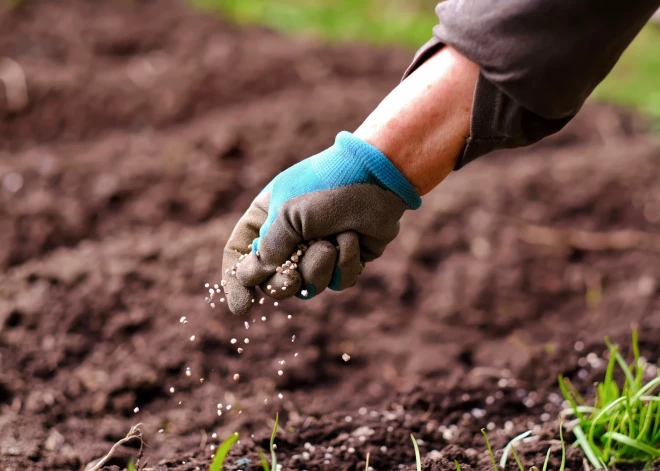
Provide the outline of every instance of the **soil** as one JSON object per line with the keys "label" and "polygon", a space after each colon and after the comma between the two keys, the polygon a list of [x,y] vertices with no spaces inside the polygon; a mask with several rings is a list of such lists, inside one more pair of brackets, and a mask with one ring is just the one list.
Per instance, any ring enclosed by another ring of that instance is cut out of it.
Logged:
{"label": "soil", "polygon": [[[448,471],[456,458],[466,471],[491,468],[480,429],[486,427],[496,450],[518,433],[532,428],[534,436],[518,448],[525,465],[539,465],[550,446],[554,465],[559,461],[557,374],[565,374],[586,394],[603,372],[604,336],[627,347],[632,325],[639,325],[642,352],[650,362],[658,362],[660,326],[660,145],[646,130],[645,120],[625,111],[590,103],[564,131],[531,148],[497,153],[458,171],[425,199],[421,209],[404,217],[401,234],[381,259],[367,267],[356,288],[310,300],[258,306],[248,318],[233,317],[221,303],[214,310],[204,302],[205,283],[219,283],[222,246],[239,215],[276,172],[330,145],[337,131],[355,128],[399,79],[411,56],[411,51],[353,45],[328,45],[287,38],[258,27],[238,27],[173,0],[130,1],[26,0],[16,8],[0,7],[0,56],[16,60],[26,77],[28,106],[9,107],[18,85],[15,78],[0,85],[0,470],[77,470],[102,456],[138,422],[147,444],[141,463],[158,470],[205,470],[219,440],[238,430],[242,438],[226,462],[227,469],[258,469],[257,449],[266,449],[276,411],[280,414],[277,454],[283,469],[364,469],[367,452],[374,470],[414,469],[414,453],[409,434],[417,436],[426,469]],[[103,469],[122,470],[137,453],[138,441],[122,446]],[[583,469],[583,455],[570,447],[567,469]],[[649,242],[638,243],[636,230]]]}

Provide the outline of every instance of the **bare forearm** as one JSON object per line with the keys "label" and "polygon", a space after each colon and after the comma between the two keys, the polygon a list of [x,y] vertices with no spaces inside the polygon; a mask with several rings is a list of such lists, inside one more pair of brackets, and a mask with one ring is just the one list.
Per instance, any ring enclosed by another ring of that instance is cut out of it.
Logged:
{"label": "bare forearm", "polygon": [[442,181],[452,170],[469,134],[473,94],[479,71],[478,66],[450,47],[445,47],[430,58],[389,94],[357,130],[354,134],[380,149],[412,184],[420,195],[426,194]]}

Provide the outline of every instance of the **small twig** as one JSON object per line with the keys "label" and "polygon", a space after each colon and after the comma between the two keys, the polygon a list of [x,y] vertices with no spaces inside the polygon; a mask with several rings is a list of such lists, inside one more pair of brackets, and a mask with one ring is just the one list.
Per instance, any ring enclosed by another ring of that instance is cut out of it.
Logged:
{"label": "small twig", "polygon": [[91,464],[90,462],[85,469],[88,471],[97,471],[101,469],[104,465],[114,454],[119,447],[124,444],[133,439],[140,439],[140,448],[138,454],[138,463],[143,451],[144,441],[142,437],[142,432],[140,428],[142,424],[140,423],[131,427],[129,431],[126,436],[114,444],[108,453],[103,457],[91,468],[87,469]]}
{"label": "small twig", "polygon": [[615,230],[607,232],[593,232],[569,229],[562,229],[533,225],[529,225],[522,228],[518,235],[521,240],[531,244],[566,247],[587,251],[608,251],[635,250],[653,252],[660,252],[660,235],[636,230]]}
{"label": "small twig", "polygon": [[199,449],[203,451],[205,448],[207,441],[207,434],[203,429],[201,432],[201,439],[199,447]]}

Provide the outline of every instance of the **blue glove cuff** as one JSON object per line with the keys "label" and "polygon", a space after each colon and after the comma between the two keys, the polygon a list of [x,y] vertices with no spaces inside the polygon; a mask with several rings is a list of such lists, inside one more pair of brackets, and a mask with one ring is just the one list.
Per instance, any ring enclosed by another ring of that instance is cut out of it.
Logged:
{"label": "blue glove cuff", "polygon": [[346,131],[342,131],[337,136],[335,142],[335,146],[339,152],[350,158],[359,158],[375,179],[383,186],[396,194],[403,199],[406,204],[412,209],[417,209],[421,206],[422,202],[420,197],[414,188],[392,163],[379,149],[363,140]]}

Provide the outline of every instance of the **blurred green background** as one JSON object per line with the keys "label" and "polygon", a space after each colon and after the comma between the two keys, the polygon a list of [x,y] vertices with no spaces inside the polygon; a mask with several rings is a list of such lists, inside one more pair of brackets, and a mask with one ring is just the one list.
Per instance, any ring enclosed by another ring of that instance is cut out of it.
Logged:
{"label": "blurred green background", "polygon": [[[306,35],[332,41],[358,41],[382,44],[397,44],[416,49],[430,38],[432,28],[437,21],[434,12],[436,0],[191,0],[200,8],[221,13],[239,23],[257,23],[266,25],[290,34]],[[631,45],[607,79],[598,87],[594,94],[595,98],[628,106],[660,119],[660,25],[648,25]]]}

